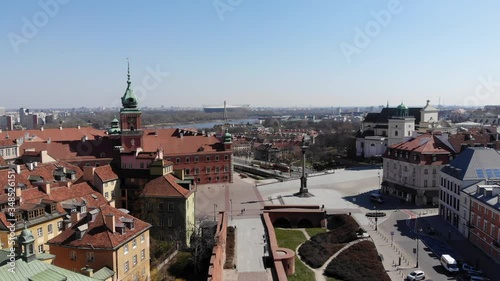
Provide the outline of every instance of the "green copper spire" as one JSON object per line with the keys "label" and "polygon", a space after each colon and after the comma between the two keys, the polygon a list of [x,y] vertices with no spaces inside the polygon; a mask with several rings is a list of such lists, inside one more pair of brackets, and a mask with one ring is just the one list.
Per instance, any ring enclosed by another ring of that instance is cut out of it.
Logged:
{"label": "green copper spire", "polygon": [[230,134],[228,129],[226,128],[225,134],[223,136],[224,143],[231,143],[232,141],[232,135]]}
{"label": "green copper spire", "polygon": [[130,64],[128,58],[127,60],[128,68],[127,75],[128,79],[127,80],[127,88],[125,93],[122,98],[122,106],[125,108],[136,108],[138,103],[137,98],[133,91],[131,87],[130,74]]}

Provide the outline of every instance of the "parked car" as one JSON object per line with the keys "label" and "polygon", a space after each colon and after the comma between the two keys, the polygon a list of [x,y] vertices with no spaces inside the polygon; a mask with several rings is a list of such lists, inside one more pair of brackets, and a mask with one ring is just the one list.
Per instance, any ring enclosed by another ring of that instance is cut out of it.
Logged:
{"label": "parked car", "polygon": [[424,271],[420,270],[417,270],[410,272],[407,276],[406,280],[412,281],[417,280],[425,280],[425,275]]}
{"label": "parked car", "polygon": [[461,267],[462,271],[463,271],[470,274],[474,275],[478,275],[483,274],[483,271],[470,265],[466,263],[463,263]]}

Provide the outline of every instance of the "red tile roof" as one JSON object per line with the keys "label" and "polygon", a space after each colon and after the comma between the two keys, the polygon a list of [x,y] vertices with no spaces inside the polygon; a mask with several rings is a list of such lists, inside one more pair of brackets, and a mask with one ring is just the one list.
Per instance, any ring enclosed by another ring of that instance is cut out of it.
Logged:
{"label": "red tile roof", "polygon": [[184,131],[185,134],[181,137],[178,134],[178,129],[144,129],[143,146],[143,151],[155,151],[161,147],[164,151],[164,155],[179,155],[199,153],[207,153],[219,151],[218,149],[218,145],[221,141],[214,136],[206,136],[199,134],[195,135],[189,131]]}
{"label": "red tile roof", "polygon": [[105,166],[96,167],[95,170],[95,174],[100,178],[102,182],[105,182],[118,179],[118,175],[115,173],[110,165],[103,165]]}
{"label": "red tile roof", "polygon": [[0,139],[0,147],[11,146],[17,145],[16,144],[16,143],[15,139],[5,139],[5,137],[2,139]]}
{"label": "red tile roof", "polygon": [[453,149],[446,145],[434,135],[430,134],[423,134],[404,142],[392,145],[388,148],[395,149],[405,151],[409,151],[418,152],[422,154],[448,154],[453,153]]}
{"label": "red tile roof", "polygon": [[6,166],[7,164],[5,160],[1,155],[0,157],[0,166]]}
{"label": "red tile roof", "polygon": [[[104,130],[98,130],[91,127],[81,127],[80,129],[76,128],[64,128],[61,130],[57,128],[52,129],[36,130],[23,130],[5,131],[0,133],[0,139],[5,139],[8,133],[10,139],[24,138],[24,141],[27,141],[34,136],[41,140],[46,141],[50,138],[53,142],[73,141],[82,139],[82,137],[87,136],[88,140],[94,140],[96,136],[104,137],[106,135]],[[26,134],[28,134],[28,139],[26,139]]]}
{"label": "red tile roof", "polygon": [[141,197],[179,197],[188,198],[193,191],[188,190],[179,185],[176,181],[176,177],[171,174],[167,174],[150,181],[146,184],[142,193],[141,192]]}
{"label": "red tile roof", "polygon": [[[98,249],[115,249],[123,244],[128,242],[151,227],[151,225],[117,209],[108,205],[104,205],[97,208],[99,211],[94,221],[90,221],[87,217],[82,218],[79,222],[64,231],[56,237],[48,241],[48,244],[72,247],[92,247]],[[105,223],[105,216],[109,214],[114,214],[116,224],[121,223],[123,219],[134,220],[134,229],[126,228],[125,234],[121,234],[118,232],[109,230]],[[88,222],[88,228],[85,232],[84,236],[80,239],[76,238],[76,234],[77,228],[83,225]]]}

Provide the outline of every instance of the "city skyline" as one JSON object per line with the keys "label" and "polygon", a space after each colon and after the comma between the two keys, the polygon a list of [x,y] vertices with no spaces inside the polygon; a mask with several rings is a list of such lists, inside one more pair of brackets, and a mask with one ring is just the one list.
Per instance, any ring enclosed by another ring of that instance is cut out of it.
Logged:
{"label": "city skyline", "polygon": [[116,2],[43,0],[39,1],[7,2],[2,15],[0,50],[3,102],[0,106],[10,108],[28,108],[119,107],[121,96],[126,89],[127,57],[131,60],[131,80],[141,106],[158,107],[198,107],[222,104],[225,99],[230,104],[249,104],[253,107],[324,107],[375,106],[388,103],[393,107],[402,102],[409,106],[423,106],[428,98],[432,104],[480,106],[500,103],[500,96],[496,94],[500,85],[500,71],[497,66],[499,41],[494,35],[500,20],[494,13],[500,5],[492,1],[471,2],[461,1],[361,1],[351,2],[329,1],[313,3],[306,1],[253,1],[235,0],[146,2]]}

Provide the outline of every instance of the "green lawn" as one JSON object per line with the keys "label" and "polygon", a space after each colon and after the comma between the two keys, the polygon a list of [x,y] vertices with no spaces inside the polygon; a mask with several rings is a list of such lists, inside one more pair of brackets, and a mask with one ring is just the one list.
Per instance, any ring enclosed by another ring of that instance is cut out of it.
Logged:
{"label": "green lawn", "polygon": [[341,280],[330,277],[326,277],[325,275],[326,280],[329,281],[341,281]]}
{"label": "green lawn", "polygon": [[307,233],[308,233],[310,237],[312,237],[317,234],[321,233],[325,233],[326,231],[326,229],[322,228],[307,228],[305,229]]}
{"label": "green lawn", "polygon": [[[298,230],[284,229],[280,229],[276,228],[275,231],[279,247],[288,248],[294,251],[296,250],[297,246],[306,241],[306,238],[302,231]],[[295,259],[295,274],[288,277],[288,281],[315,281],[315,277],[314,272],[309,269],[302,263],[297,255]]]}

